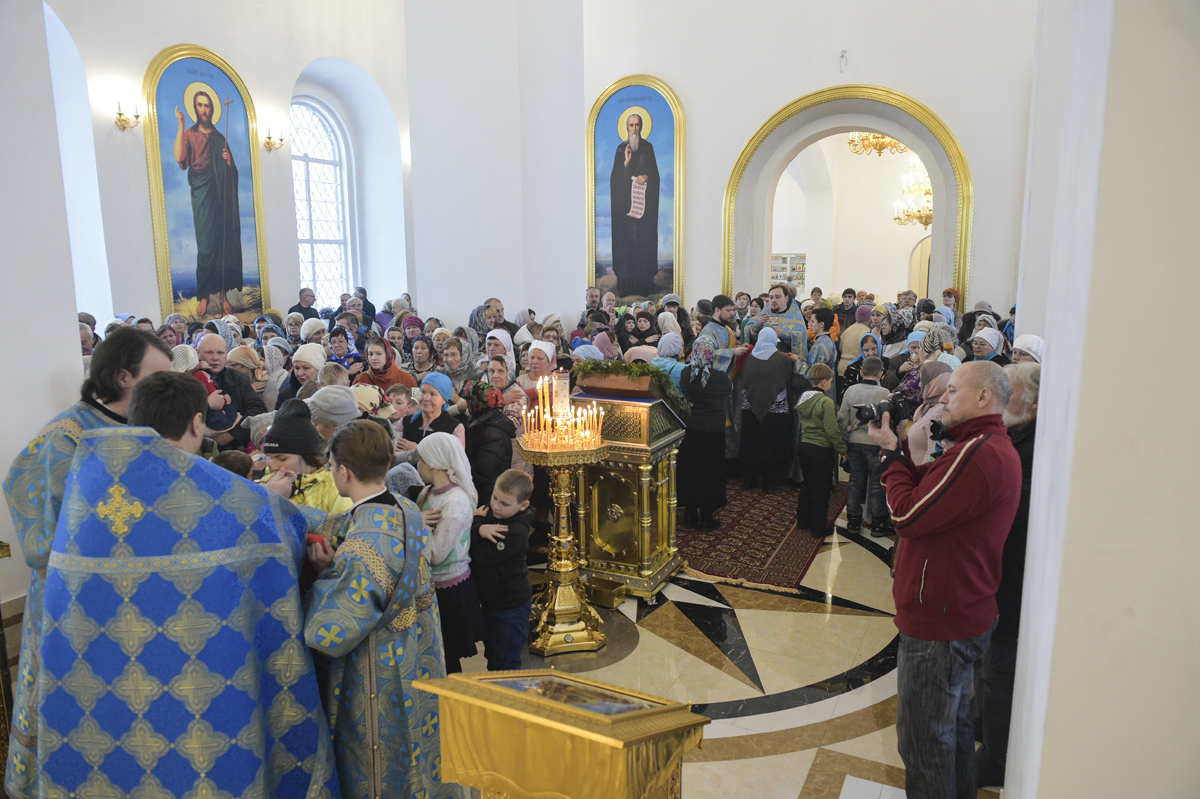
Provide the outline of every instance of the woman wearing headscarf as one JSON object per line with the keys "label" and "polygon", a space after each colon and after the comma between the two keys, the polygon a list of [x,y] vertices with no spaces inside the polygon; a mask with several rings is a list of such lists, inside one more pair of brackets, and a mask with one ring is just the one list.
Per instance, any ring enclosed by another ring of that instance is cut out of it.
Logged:
{"label": "woman wearing headscarf", "polygon": [[880,324],[880,337],[883,348],[881,356],[887,366],[888,361],[898,355],[905,354],[907,350],[908,325],[904,316],[900,311],[893,311],[885,315]]}
{"label": "woman wearing headscarf", "polygon": [[662,336],[672,332],[682,335],[682,330],[677,319],[675,314],[663,310],[657,317],[657,329]]}
{"label": "woman wearing headscarf", "polygon": [[948,363],[952,370],[957,368],[962,362],[955,352],[957,342],[954,330],[948,325],[934,321],[932,328],[922,341],[921,348],[925,356],[922,360],[938,360]]}
{"label": "woman wearing headscarf", "polygon": [[1003,354],[1004,336],[995,328],[984,327],[976,333],[971,342],[972,348],[972,353],[966,357],[965,361],[988,360],[1000,366],[1004,366],[1013,362]]}
{"label": "woman wearing headscarf", "polygon": [[188,323],[186,319],[182,314],[176,313],[172,313],[163,321],[165,325],[171,327],[175,332],[178,344],[185,344],[188,340]]}
{"label": "woman wearing headscarf", "polygon": [[912,462],[918,465],[929,461],[933,450],[930,434],[932,423],[941,419],[945,408],[939,401],[948,386],[951,370],[948,364],[937,361],[929,361],[922,365],[920,372],[921,391],[920,405],[913,409],[913,421],[908,430],[907,434]]}
{"label": "woman wearing headscarf", "polygon": [[953,329],[960,320],[963,310],[962,296],[956,288],[951,287],[945,289],[942,293],[942,305],[940,309],[948,309],[948,314],[950,318],[949,324]]}
{"label": "woman wearing headscarf", "polygon": [[306,321],[304,316],[298,312],[294,312],[288,314],[284,321],[285,339],[293,348],[300,345],[303,341],[301,337],[301,333],[304,322]]}
{"label": "woman wearing headscarf", "polygon": [[[435,357],[439,365],[443,365],[445,361],[444,348],[446,344],[453,336],[447,328],[443,327],[437,327],[431,334],[427,334],[433,342],[435,351]],[[463,348],[460,352],[465,355],[468,346],[465,341],[461,342]]]}
{"label": "woman wearing headscarf", "polygon": [[633,314],[626,312],[620,315],[617,325],[616,333],[618,343],[624,353],[634,346],[638,346],[633,342],[633,335],[636,331],[636,320]]}
{"label": "woman wearing headscarf", "polygon": [[[557,360],[554,346],[548,342],[540,341],[533,341],[528,352],[529,370],[517,378],[517,383],[526,393],[530,404],[536,403],[537,399],[536,395],[537,383],[540,378],[547,377],[557,368]],[[510,365],[510,374],[512,370]]]}
{"label": "woman wearing headscarf", "polygon": [[412,368],[407,370],[414,380],[421,384],[427,375],[434,373],[437,366],[434,360],[434,346],[432,341],[424,334],[418,336],[410,342],[412,357]]}
{"label": "woman wearing headscarf", "polygon": [[253,345],[256,348],[261,349],[266,343],[274,338],[282,338],[286,341],[286,337],[282,329],[273,324],[269,324],[262,327],[256,340]]}
{"label": "woman wearing headscarf", "polygon": [[484,341],[484,352],[476,359],[475,364],[480,371],[486,368],[487,359],[494,355],[504,355],[509,362],[510,367],[515,370],[516,360],[513,351],[512,339],[507,330],[500,328],[488,332]]}
{"label": "woman wearing headscarf", "polygon": [[207,321],[204,326],[207,331],[220,335],[227,345],[227,352],[231,352],[241,344],[234,334],[232,328],[223,320],[217,319]]}
{"label": "woman wearing headscarf", "polygon": [[884,377],[879,384],[890,391],[901,391],[902,396],[911,403],[914,399],[919,400],[920,389],[919,370],[922,360],[921,343],[927,333],[913,331],[907,338],[908,351],[892,357],[886,365]]}
{"label": "woman wearing headscarf", "polygon": [[249,379],[253,391],[261,395],[266,386],[267,375],[262,361],[256,350],[248,346],[243,345],[235,348],[227,354],[227,366],[243,374]]}
{"label": "woman wearing headscarf", "polygon": [[389,342],[381,338],[373,337],[368,341],[366,346],[367,368],[352,381],[352,385],[360,384],[374,386],[385,392],[393,385],[399,384],[411,389],[417,386],[415,379],[399,368],[395,363],[394,350]]}
{"label": "woman wearing headscarf", "polygon": [[[489,360],[486,375],[487,381],[502,392],[504,403],[502,409],[506,417],[513,422],[517,436],[524,435],[524,412],[528,403],[527,395],[516,383],[516,375],[510,375],[506,359],[495,357]],[[533,477],[534,468],[523,460],[518,449],[514,447],[510,468],[518,469]]]}
{"label": "woman wearing headscarf", "polygon": [[305,320],[301,327],[301,345],[306,344],[322,344],[326,331],[325,323],[320,318],[312,318]]}
{"label": "woman wearing headscarf", "polygon": [[619,359],[621,354],[610,336],[610,334],[606,329],[596,333],[591,343],[599,349],[605,359]]}
{"label": "woman wearing headscarf", "polygon": [[453,389],[448,377],[437,372],[427,375],[421,384],[419,399],[419,409],[416,413],[402,420],[402,439],[397,442],[397,449],[402,453],[410,453],[415,451],[416,445],[428,435],[437,432],[449,433],[465,444],[465,431],[461,422],[448,414],[448,403],[453,394]]}
{"label": "woman wearing headscarf", "polygon": [[471,574],[469,549],[471,521],[479,501],[472,478],[471,468],[461,441],[448,434],[436,432],[420,442],[416,450],[418,471],[429,486],[418,497],[417,504],[431,533],[424,555],[429,562],[440,617],[447,673],[461,672],[460,660],[477,654],[476,640],[481,637],[483,628],[482,614]]}
{"label": "woman wearing headscarf", "polygon": [[489,305],[479,305],[471,312],[468,324],[477,334],[481,341],[485,340],[487,335],[492,329],[492,321],[494,317],[494,311]]}
{"label": "woman wearing headscarf", "polygon": [[413,341],[424,334],[424,322],[417,316],[411,314],[404,317],[399,324],[404,335],[400,358],[400,368],[411,371],[413,366],[412,345]]}
{"label": "woman wearing headscarf", "polygon": [[525,327],[538,321],[532,309],[522,308],[516,313],[515,322],[519,327]]}
{"label": "woman wearing headscarf", "polygon": [[466,429],[466,453],[471,466],[472,478],[480,500],[483,505],[491,499],[493,488],[498,477],[511,467],[516,427],[503,411],[504,401],[501,391],[485,380],[473,378],[464,385],[462,395],[467,404],[470,420]]}
{"label": "woman wearing headscarf", "polygon": [[681,388],[681,378],[685,365],[680,359],[683,353],[683,339],[679,333],[667,333],[659,340],[655,355],[650,364],[657,367],[667,373],[677,388]]}
{"label": "woman wearing headscarf", "polygon": [[[858,346],[859,353],[848,365],[843,375],[837,380],[836,403],[839,409],[846,391],[849,387],[860,382],[862,365],[866,357],[879,357],[881,346],[880,338],[874,332],[867,332],[859,337]],[[887,361],[884,365],[886,371]]]}
{"label": "woman wearing headscarf", "polygon": [[440,328],[445,326],[439,318],[431,316],[425,319],[425,334],[431,336],[433,332]]}
{"label": "woman wearing headscarf", "polygon": [[726,504],[726,491],[724,475],[726,404],[732,393],[732,382],[724,371],[712,368],[715,356],[715,344],[711,337],[701,337],[694,342],[691,360],[681,375],[682,392],[692,407],[678,459],[678,501],[685,509],[685,525],[707,531],[719,530],[720,522],[713,513]]}
{"label": "woman wearing headscarf", "polygon": [[635,314],[636,328],[630,337],[635,346],[655,346],[660,336],[655,326],[656,320],[654,314],[645,310],[640,310]]}
{"label": "woman wearing headscarf", "polygon": [[1016,337],[1013,346],[1013,353],[1012,362],[1017,363],[1031,361],[1041,364],[1044,352],[1045,343],[1041,337],[1033,334],[1023,334]]}
{"label": "woman wearing headscarf", "polygon": [[759,332],[754,348],[742,366],[741,383],[743,390],[740,404],[741,418],[741,435],[738,455],[742,469],[744,488],[750,489],[762,486],[764,493],[774,493],[781,470],[788,461],[791,424],[788,400],[788,387],[793,374],[795,356],[778,350],[778,335],[772,327],[763,327]]}
{"label": "woman wearing headscarf", "polygon": [[558,315],[552,314],[543,319],[543,336],[546,329],[552,328],[556,330],[558,334],[557,355],[565,355],[569,354],[569,340],[563,327],[561,319]]}
{"label": "woman wearing headscarf", "polygon": [[443,348],[443,365],[436,370],[450,378],[454,392],[453,401],[450,410],[451,415],[460,415],[468,409],[466,401],[462,393],[464,385],[469,381],[480,377],[482,373],[476,365],[465,360],[464,355],[465,344],[461,339],[453,338],[446,342]]}
{"label": "woman wearing headscarf", "polygon": [[290,376],[287,370],[288,361],[291,356],[290,349],[282,344],[269,344],[263,349],[262,358],[265,365],[266,379],[261,396],[266,407],[273,410],[276,406],[280,390],[288,380]]}

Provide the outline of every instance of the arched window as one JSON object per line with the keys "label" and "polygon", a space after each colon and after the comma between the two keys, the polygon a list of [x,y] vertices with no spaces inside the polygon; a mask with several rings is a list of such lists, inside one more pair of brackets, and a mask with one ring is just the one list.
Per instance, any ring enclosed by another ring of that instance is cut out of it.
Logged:
{"label": "arched window", "polygon": [[338,307],[341,293],[348,292],[350,283],[350,257],[347,233],[348,228],[346,192],[346,157],[345,148],[336,127],[326,111],[311,103],[297,102],[290,107],[291,146],[301,285],[313,287],[317,307]]}

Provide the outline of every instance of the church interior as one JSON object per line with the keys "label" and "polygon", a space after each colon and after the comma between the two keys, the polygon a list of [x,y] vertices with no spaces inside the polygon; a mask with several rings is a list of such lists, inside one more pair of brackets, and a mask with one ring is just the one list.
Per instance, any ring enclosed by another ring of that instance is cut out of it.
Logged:
{"label": "church interior", "polygon": [[[0,0],[0,62],[5,66],[0,125],[0,287],[19,323],[2,355],[9,402],[0,434],[0,461],[8,465],[46,421],[76,400],[81,375],[74,314],[85,310],[102,321],[126,310],[161,321],[160,262],[148,146],[147,68],[165,48],[190,43],[217,54],[238,73],[255,105],[251,136],[281,138],[277,150],[253,141],[259,266],[274,308],[286,308],[314,275],[298,259],[294,173],[303,142],[297,108],[315,108],[337,124],[348,226],[339,239],[351,263],[343,287],[367,286],[376,302],[405,293],[454,328],[488,297],[574,321],[592,277],[588,112],[612,84],[628,76],[654,76],[677,96],[675,285],[687,306],[720,293],[765,293],[778,270],[803,262],[805,288],[867,285],[886,298],[917,285],[923,298],[955,284],[1004,315],[1015,305],[1017,330],[1038,333],[1047,345],[1006,781],[980,797],[1194,797],[1200,781],[1195,732],[1200,690],[1190,668],[1200,656],[1200,556],[1189,498],[1198,486],[1190,401],[1200,387],[1196,373],[1148,333],[1200,296],[1199,237],[1182,204],[1200,181],[1200,151],[1167,144],[1172,133],[1200,128],[1200,5],[1191,0],[1014,0],[1008,3],[831,3],[812,0],[361,0],[351,3],[216,0],[203,10],[141,0]],[[889,565],[894,540],[864,533],[828,536],[792,591],[679,570],[654,597],[627,596],[602,614],[610,641],[600,652],[529,658],[527,662],[688,705],[711,720],[681,766],[683,799],[753,795],[763,799],[903,797],[904,765],[897,751],[896,614]],[[0,514],[0,536],[13,555],[0,560],[0,604],[14,674],[29,576],[7,514]],[[933,224],[896,225],[892,203],[917,170],[932,185]],[[908,146],[903,154],[856,155],[848,145],[858,130],[884,134]],[[142,121],[128,129],[113,123],[119,111]]]}

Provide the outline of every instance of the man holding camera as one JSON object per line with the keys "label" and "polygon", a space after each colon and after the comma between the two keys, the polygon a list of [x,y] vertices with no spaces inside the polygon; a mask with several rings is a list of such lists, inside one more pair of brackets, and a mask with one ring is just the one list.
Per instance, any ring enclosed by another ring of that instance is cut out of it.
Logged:
{"label": "man holding camera", "polygon": [[957,443],[932,463],[915,466],[901,447],[888,412],[870,426],[870,436],[881,448],[882,478],[896,535],[894,595],[899,634],[897,728],[899,751],[906,767],[906,792],[909,797],[975,797],[975,747],[970,708],[974,665],[985,653],[998,616],[996,593],[1000,583],[1003,547],[1020,502],[1022,474],[1020,461],[1001,417],[1012,390],[1004,369],[988,361],[975,361],[955,369],[943,398],[945,433]]}

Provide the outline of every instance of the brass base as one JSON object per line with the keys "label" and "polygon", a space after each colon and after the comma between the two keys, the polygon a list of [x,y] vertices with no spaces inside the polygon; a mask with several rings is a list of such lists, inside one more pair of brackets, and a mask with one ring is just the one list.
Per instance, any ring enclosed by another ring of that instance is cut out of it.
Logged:
{"label": "brass base", "polygon": [[636,568],[622,564],[593,560],[580,569],[589,584],[596,581],[605,582],[609,581],[623,585],[627,596],[648,598],[654,596],[666,585],[670,578],[681,571],[684,565],[682,554],[677,551],[656,565],[647,576],[643,576],[637,573]]}

